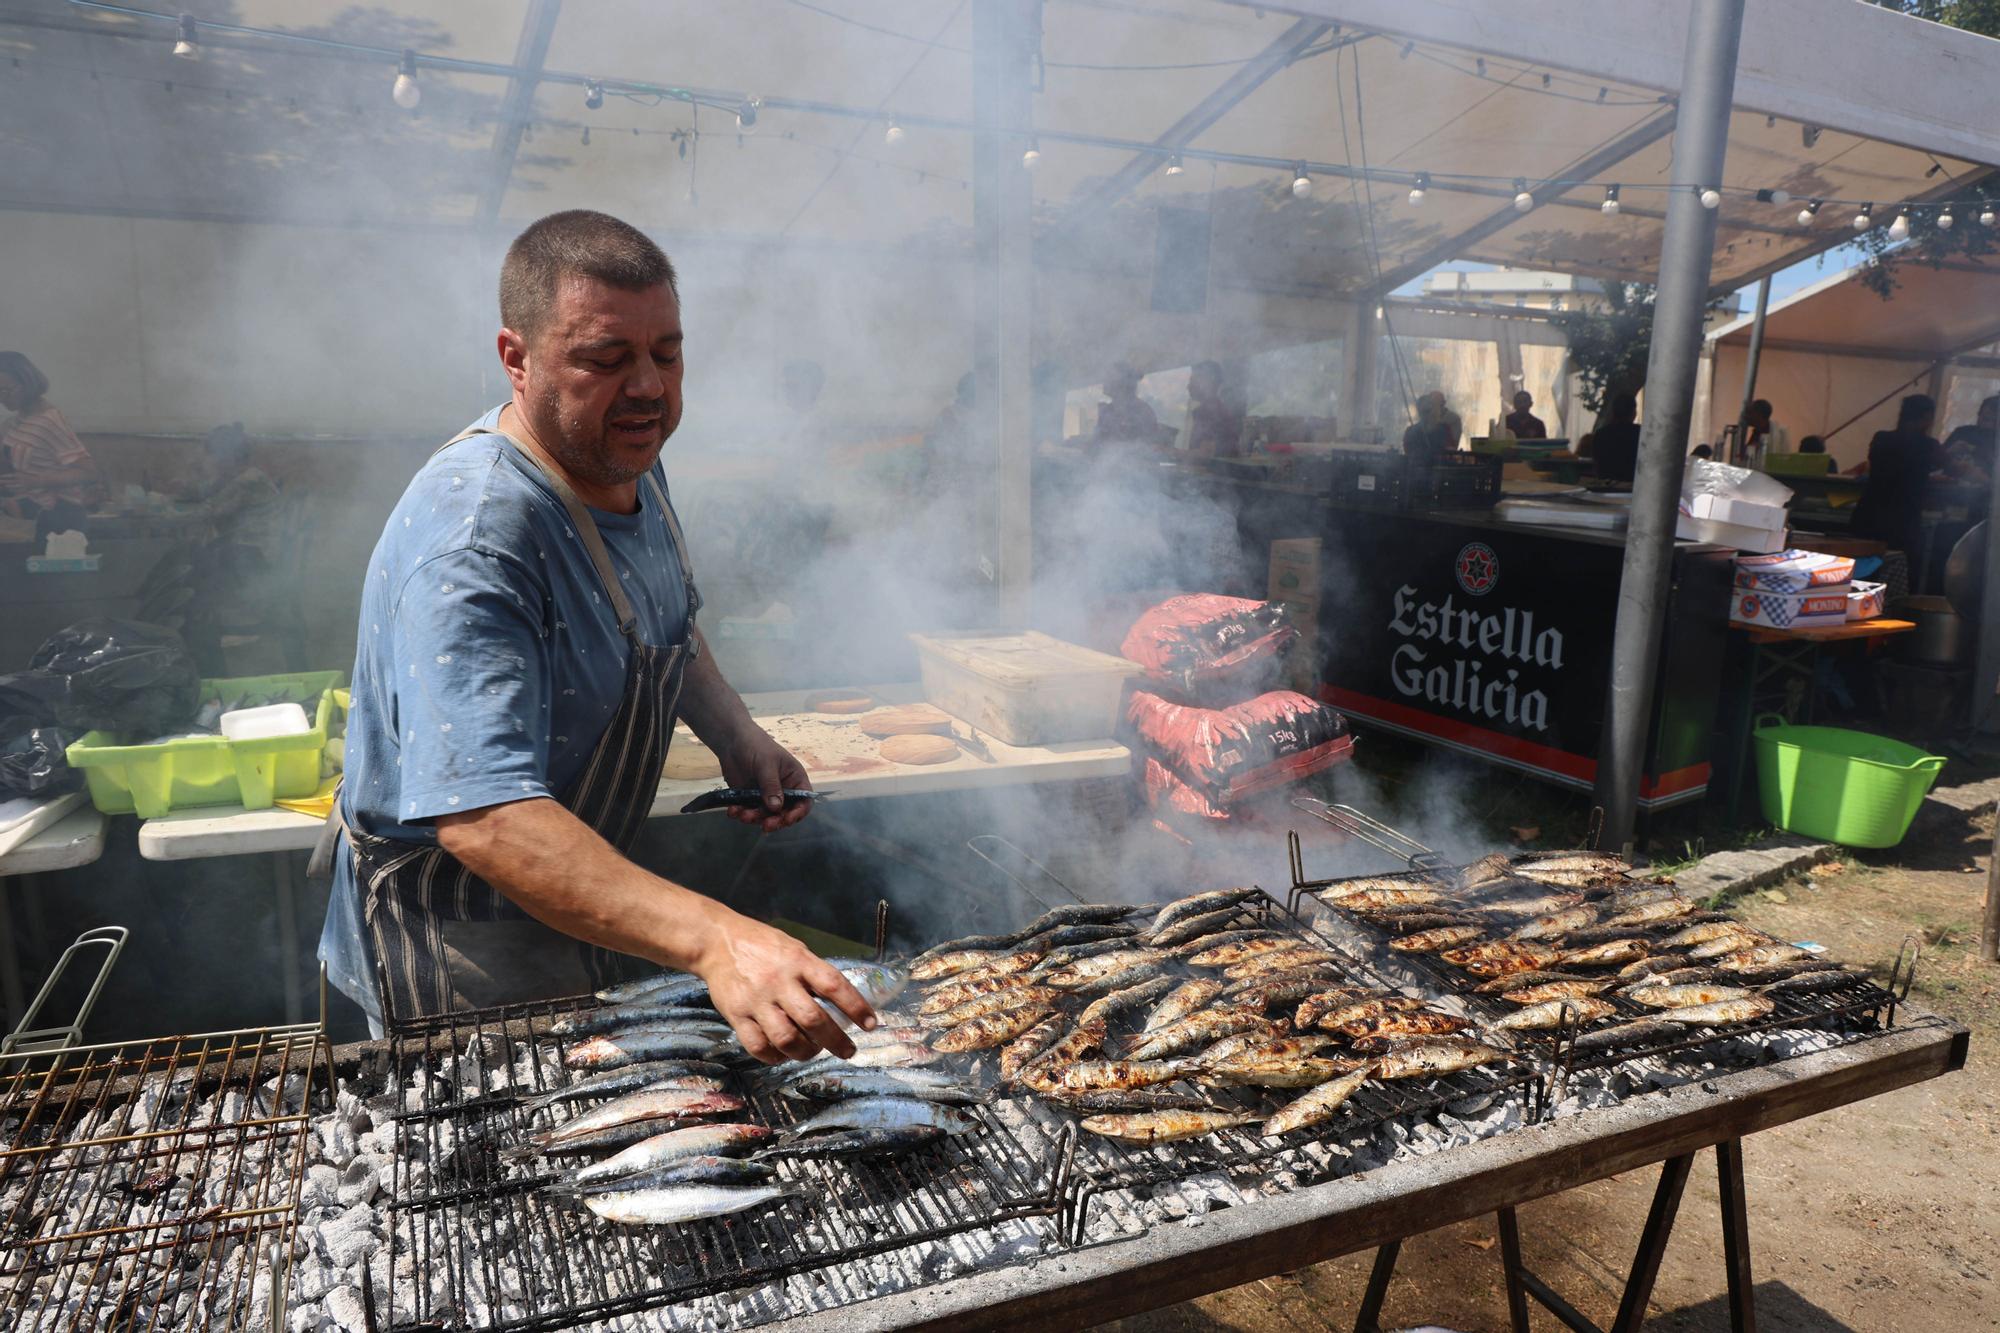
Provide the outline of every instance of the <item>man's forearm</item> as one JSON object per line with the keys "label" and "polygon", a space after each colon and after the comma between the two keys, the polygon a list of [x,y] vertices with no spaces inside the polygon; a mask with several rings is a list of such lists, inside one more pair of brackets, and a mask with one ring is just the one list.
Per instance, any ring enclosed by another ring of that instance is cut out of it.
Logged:
{"label": "man's forearm", "polygon": [[722,675],[705,641],[696,630],[700,649],[688,666],[683,683],[678,711],[694,732],[710,749],[724,754],[746,728],[756,726],[741,698]]}
{"label": "man's forearm", "polygon": [[690,970],[711,942],[717,917],[729,911],[720,904],[639,868],[554,800],[537,798],[438,819],[439,845],[528,914],[563,934],[621,953],[644,957],[665,967]]}

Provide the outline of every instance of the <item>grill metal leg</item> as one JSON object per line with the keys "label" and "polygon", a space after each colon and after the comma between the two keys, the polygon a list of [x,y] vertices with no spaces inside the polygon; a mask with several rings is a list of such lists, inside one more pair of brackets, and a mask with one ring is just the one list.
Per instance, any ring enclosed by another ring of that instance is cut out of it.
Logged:
{"label": "grill metal leg", "polygon": [[1731,1333],[1756,1333],[1756,1323],[1741,1139],[1732,1139],[1719,1143],[1716,1147]]}
{"label": "grill metal leg", "polygon": [[1401,1241],[1394,1241],[1378,1249],[1365,1293],[1356,1318],[1355,1333],[1381,1333],[1380,1316],[1399,1253]]}
{"label": "grill metal leg", "polygon": [[1516,1211],[1512,1206],[1500,1208],[1497,1215],[1511,1333],[1530,1333],[1527,1293],[1522,1280],[1524,1271],[1521,1253],[1519,1229]]}
{"label": "grill metal leg", "polygon": [[1693,1154],[1685,1154],[1668,1160],[1663,1166],[1661,1177],[1638,1248],[1617,1317],[1611,1328],[1611,1333],[1639,1333],[1693,1162]]}

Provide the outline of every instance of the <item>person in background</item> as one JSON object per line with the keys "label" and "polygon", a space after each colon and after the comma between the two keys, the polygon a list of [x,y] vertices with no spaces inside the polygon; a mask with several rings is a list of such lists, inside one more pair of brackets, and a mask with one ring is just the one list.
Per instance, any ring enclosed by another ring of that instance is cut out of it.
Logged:
{"label": "person in background", "polygon": [[1545,423],[1531,412],[1534,402],[1530,392],[1523,390],[1515,392],[1512,399],[1514,410],[1505,417],[1505,427],[1517,440],[1541,440],[1549,437]]}
{"label": "person in background", "polygon": [[1414,461],[1428,461],[1457,447],[1446,419],[1446,401],[1442,392],[1434,391],[1422,395],[1415,401],[1417,420],[1405,430],[1402,441],[1403,453]]}
{"label": "person in background", "polygon": [[1120,362],[1113,366],[1104,383],[1106,401],[1100,405],[1094,440],[1094,444],[1129,443],[1158,444],[1160,431],[1156,413],[1136,395],[1142,374],[1128,363]]}
{"label": "person in background", "polygon": [[1188,385],[1189,394],[1187,451],[1193,457],[1226,458],[1240,454],[1245,413],[1232,391],[1223,366],[1218,362],[1211,360],[1198,363],[1191,369]]}
{"label": "person in background", "polygon": [[1980,402],[1974,423],[1964,424],[1954,429],[1944,442],[1945,469],[1955,480],[1983,487],[1991,483],[1996,463],[1996,429],[2000,429],[2000,396],[1990,396]]}
{"label": "person in background", "polygon": [[1817,435],[1809,435],[1801,439],[1798,452],[1802,455],[1815,455],[1824,460],[1824,471],[1831,473],[1834,469],[1834,461],[1827,453],[1824,439]]}
{"label": "person in background", "polygon": [[1594,433],[1592,452],[1595,473],[1600,480],[1630,482],[1634,479],[1641,428],[1637,422],[1637,399],[1632,393],[1620,393],[1610,401],[1609,422]]}
{"label": "person in background", "polygon": [[97,465],[55,405],[47,400],[48,380],[23,352],[0,352],[0,404],[14,416],[0,434],[0,512],[37,521],[37,541],[47,532],[82,529],[89,508],[102,498],[102,478]]}
{"label": "person in background", "polygon": [[1786,432],[1773,424],[1773,406],[1768,400],[1755,399],[1745,413],[1743,431],[1744,441],[1743,458],[1754,459],[1766,451],[1785,452],[1787,441]]}
{"label": "person in background", "polygon": [[278,526],[281,498],[277,484],[250,460],[247,440],[241,422],[213,428],[179,497],[207,522],[207,536],[190,554],[188,583],[195,593],[188,601],[181,633],[203,675],[215,677],[230,675],[222,649],[222,636],[271,621],[274,598],[298,595],[298,589],[274,588],[270,575],[279,540]]}
{"label": "person in background", "polygon": [[1692,458],[1704,461],[1713,461],[1713,449],[1709,444],[1703,443],[1695,447],[1691,454]]}
{"label": "person in background", "polygon": [[1879,432],[1872,438],[1866,461],[1856,472],[1864,473],[1867,483],[1854,509],[1849,531],[1852,535],[1880,539],[1911,556],[1914,568],[1921,544],[1924,494],[1932,474],[1943,464],[1943,450],[1932,434],[1936,412],[1935,400],[1926,395],[1910,395],[1901,401],[1896,429]]}

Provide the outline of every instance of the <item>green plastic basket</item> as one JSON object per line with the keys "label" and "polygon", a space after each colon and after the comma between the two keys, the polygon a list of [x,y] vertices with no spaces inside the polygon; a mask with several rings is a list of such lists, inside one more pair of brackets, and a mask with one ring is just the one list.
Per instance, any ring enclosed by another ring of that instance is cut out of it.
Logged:
{"label": "green plastic basket", "polygon": [[204,698],[277,697],[313,704],[314,729],[301,735],[233,742],[218,735],[180,738],[153,744],[127,745],[111,731],[89,731],[67,748],[68,764],[83,771],[96,809],[108,814],[136,813],[144,819],[158,818],[175,809],[239,804],[248,809],[269,809],[277,800],[310,796],[318,787],[329,725],[339,711],[334,689],[345,682],[345,672],[329,671],[203,681]]}
{"label": "green plastic basket", "polygon": [[1866,733],[1830,727],[1786,725],[1773,717],[1774,726],[1760,723],[1755,732],[1759,788],[1764,816],[1777,827],[1802,835],[1857,848],[1887,848],[1899,844],[1946,760],[1904,743]]}

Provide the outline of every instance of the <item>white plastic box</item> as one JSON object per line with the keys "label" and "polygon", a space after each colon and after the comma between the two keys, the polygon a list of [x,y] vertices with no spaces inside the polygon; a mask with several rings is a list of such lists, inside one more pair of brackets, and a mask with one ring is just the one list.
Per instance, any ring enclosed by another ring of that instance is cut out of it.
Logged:
{"label": "white plastic box", "polygon": [[967,631],[909,635],[919,654],[922,683],[928,702],[1009,745],[1041,745],[1112,737],[1117,724],[1124,681],[1143,670],[1128,660],[1077,646],[1038,632]]}

